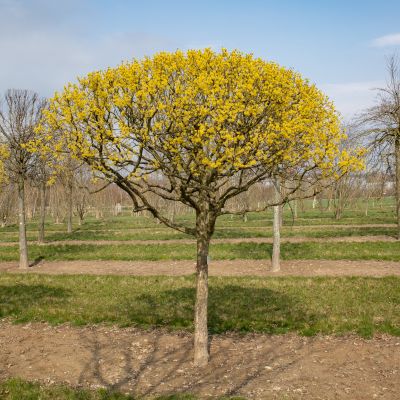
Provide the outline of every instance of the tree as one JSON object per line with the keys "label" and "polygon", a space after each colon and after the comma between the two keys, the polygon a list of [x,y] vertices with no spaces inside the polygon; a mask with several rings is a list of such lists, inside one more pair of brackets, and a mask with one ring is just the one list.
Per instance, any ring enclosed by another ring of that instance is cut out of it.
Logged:
{"label": "tree", "polygon": [[[0,202],[0,226],[3,227],[7,225],[10,221],[10,217],[15,216],[15,206],[16,202],[14,186],[5,182],[1,183]],[[6,176],[4,170],[2,166],[0,166],[3,170],[0,174],[2,174],[1,177],[3,180]],[[1,164],[3,162],[0,160]]]}
{"label": "tree", "polygon": [[357,122],[367,128],[362,131],[361,135],[367,142],[371,156],[380,161],[380,165],[387,165],[395,177],[395,190],[397,225],[397,237],[400,241],[400,70],[399,61],[395,56],[391,56],[387,62],[388,77],[386,86],[382,88],[378,88],[377,104],[362,113]]}
{"label": "tree", "polygon": [[272,260],[272,272],[280,272],[280,231],[281,227],[282,205],[278,203],[280,203],[281,195],[281,189],[280,180],[277,176],[273,181],[274,191],[275,189],[275,201],[278,205],[273,206],[273,237]]}
{"label": "tree", "polygon": [[[64,92],[55,94],[38,131],[41,137],[50,137],[49,146],[41,146],[39,137],[33,146],[40,150],[57,152],[68,147],[71,156],[87,163],[95,174],[115,183],[129,195],[137,211],[146,210],[167,226],[196,237],[197,245],[194,359],[197,366],[208,363],[207,303],[208,299],[208,259],[210,240],[213,234],[217,217],[233,212],[225,207],[231,199],[245,192],[254,185],[272,177],[279,166],[279,176],[290,170],[291,181],[299,183],[278,203],[292,199],[300,182],[312,183],[321,178],[343,173],[361,162],[346,152],[338,152],[338,146],[343,137],[333,106],[319,90],[293,71],[236,51],[215,53],[209,49],[170,53],[160,53],[153,57],[122,64],[118,67],[92,73],[65,87]],[[156,205],[159,198],[184,204],[195,211],[195,224],[188,225],[173,220]],[[339,159],[339,169],[333,170],[334,160]],[[250,207],[237,212],[241,214],[254,210]],[[277,203],[272,201],[256,211]]]}
{"label": "tree", "polygon": [[74,179],[75,183],[77,186],[78,190],[75,190],[74,200],[75,210],[78,217],[78,222],[79,226],[81,226],[88,211],[89,205],[89,198],[90,190],[89,192],[90,182],[90,171],[88,171],[86,165],[83,165],[75,170]]}
{"label": "tree", "polygon": [[45,241],[45,230],[46,208],[47,189],[49,185],[53,183],[54,177],[54,167],[56,160],[53,154],[47,153],[49,154],[43,154],[37,158],[34,169],[32,180],[33,185],[37,187],[39,191],[40,203],[40,210],[38,226],[38,243],[42,245]]}
{"label": "tree", "polygon": [[5,161],[5,170],[9,180],[17,185],[18,197],[19,231],[20,268],[24,269],[29,267],[27,242],[26,236],[25,185],[26,179],[30,177],[35,165],[37,157],[33,153],[29,152],[25,146],[33,140],[35,136],[34,129],[40,120],[45,103],[36,93],[25,90],[13,90],[6,91],[1,109],[0,110],[0,142],[6,148],[8,155]]}

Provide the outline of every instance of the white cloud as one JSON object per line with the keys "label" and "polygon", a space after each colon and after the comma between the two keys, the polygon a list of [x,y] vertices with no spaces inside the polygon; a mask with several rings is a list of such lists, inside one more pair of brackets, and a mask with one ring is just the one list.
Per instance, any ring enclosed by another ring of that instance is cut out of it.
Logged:
{"label": "white cloud", "polygon": [[318,86],[334,103],[337,109],[346,120],[350,118],[361,111],[373,105],[377,94],[374,89],[382,87],[386,84],[382,81],[365,81],[361,82],[335,83],[320,84]]}
{"label": "white cloud", "polygon": [[393,33],[395,34],[390,34],[376,38],[372,40],[371,45],[374,47],[382,47],[395,46],[400,45],[400,33]]}

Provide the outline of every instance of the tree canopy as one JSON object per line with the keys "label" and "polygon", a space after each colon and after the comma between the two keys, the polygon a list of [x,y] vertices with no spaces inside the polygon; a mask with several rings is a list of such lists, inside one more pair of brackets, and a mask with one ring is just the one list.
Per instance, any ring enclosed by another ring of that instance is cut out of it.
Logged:
{"label": "tree canopy", "polygon": [[[229,52],[225,50],[218,53],[207,49],[170,53],[160,53],[151,58],[124,63],[117,67],[91,73],[66,87],[52,99],[41,128],[48,140],[44,140],[51,151],[67,149],[74,157],[86,161],[94,171],[100,172],[129,192],[138,209],[148,209],[156,216],[162,218],[149,201],[150,192],[170,200],[180,201],[196,209],[200,188],[205,186],[214,195],[209,198],[216,211],[221,212],[228,199],[245,190],[252,184],[277,172],[290,171],[292,180],[331,176],[342,173],[361,163],[358,159],[339,149],[343,134],[333,105],[324,94],[297,73],[273,63],[237,51]],[[234,176],[238,177],[233,185],[228,182]]]}

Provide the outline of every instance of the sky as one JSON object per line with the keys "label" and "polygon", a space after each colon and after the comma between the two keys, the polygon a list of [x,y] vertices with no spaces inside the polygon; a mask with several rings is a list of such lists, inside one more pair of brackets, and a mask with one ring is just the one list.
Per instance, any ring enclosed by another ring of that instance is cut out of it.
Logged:
{"label": "sky", "polygon": [[48,98],[67,83],[91,71],[117,65],[122,61],[154,54],[158,51],[210,47],[217,51],[222,48],[237,49],[294,69],[314,83],[332,99],[345,120],[374,103],[376,92],[372,89],[385,85],[386,61],[391,54],[400,54],[400,1],[379,0],[273,0],[164,0],[0,0],[0,94],[9,88],[31,89]]}

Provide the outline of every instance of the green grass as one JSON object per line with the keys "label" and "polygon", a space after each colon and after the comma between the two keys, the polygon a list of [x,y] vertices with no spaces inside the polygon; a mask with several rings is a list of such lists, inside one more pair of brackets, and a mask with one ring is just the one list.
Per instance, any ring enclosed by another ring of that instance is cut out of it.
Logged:
{"label": "green grass", "polygon": [[[46,236],[46,241],[90,240],[126,241],[133,240],[164,240],[191,239],[192,237],[167,228],[162,228],[158,228],[134,229],[130,230],[112,231],[101,230],[97,231],[77,230],[70,234],[63,232],[48,232]],[[365,236],[378,235],[394,237],[396,233],[396,228],[386,227],[364,227],[348,228],[345,226],[333,229],[320,228],[315,225],[312,229],[305,227],[301,229],[289,227],[282,227],[281,234],[282,238],[289,237],[324,238],[337,237]],[[272,229],[269,227],[250,227],[242,226],[234,228],[225,227],[217,229],[213,237],[216,238],[272,238]],[[18,234],[15,232],[8,232],[0,234],[0,242],[18,242]],[[28,232],[28,240],[33,241],[37,241],[37,235],[32,232]]]}
{"label": "green grass", "polygon": [[[290,277],[260,278],[256,277],[226,278],[211,277],[210,282],[209,311],[209,329],[211,333],[220,333],[229,331],[277,334],[296,332],[303,335],[355,333],[368,338],[377,332],[400,335],[400,277],[373,278],[359,277],[316,277],[312,278]],[[94,276],[72,275],[4,274],[0,275],[0,317],[16,322],[46,321],[52,324],[68,323],[79,325],[103,323],[147,328],[162,327],[192,331],[195,290],[195,276],[177,277]]]}
{"label": "green grass", "polygon": [[[318,208],[310,210],[309,201],[306,202],[307,206],[304,212],[299,207],[298,218],[294,220],[289,207],[284,207],[284,225],[305,226],[331,225],[370,224],[395,224],[395,215],[394,202],[393,198],[386,198],[374,203],[370,202],[369,216],[365,216],[363,203],[354,209],[348,209],[344,211],[343,216],[340,220],[333,219],[333,211],[322,211]],[[104,219],[96,219],[92,216],[88,217],[83,225],[79,227],[79,231],[116,231],[130,229],[146,229],[161,230],[165,228],[156,222],[153,218],[141,216],[132,216],[128,214],[124,214],[116,217],[107,215]],[[216,228],[264,227],[268,227],[272,226],[272,210],[256,213],[248,213],[248,222],[244,223],[241,216],[223,216],[218,219]],[[64,233],[66,230],[66,224],[56,224],[49,218],[46,224],[46,232],[59,232]],[[176,217],[178,222],[194,225],[194,213],[190,213]],[[18,230],[18,224],[13,224],[0,229],[0,237],[8,233],[16,233]],[[37,227],[37,220],[31,220],[27,225],[27,229],[33,237],[36,237]],[[78,228],[77,221],[74,219],[74,227]]]}
{"label": "green grass", "polygon": [[[71,388],[64,385],[41,385],[37,383],[28,382],[20,379],[10,379],[0,384],[0,399],[5,400],[132,400],[137,399],[144,400],[144,397],[134,397],[115,392],[110,392],[104,389],[94,390],[88,390]],[[153,400],[194,400],[197,398],[189,394],[178,394],[176,395],[160,396],[150,398]]]}
{"label": "green grass", "polygon": [[[43,246],[29,245],[30,260],[118,260],[122,261],[149,260],[190,260],[195,258],[196,244],[174,243],[161,243],[159,244],[104,244],[100,245],[94,244],[54,244]],[[400,261],[400,244],[396,242],[372,242],[358,243],[344,242],[340,243],[318,242],[305,242],[301,243],[283,243],[281,247],[281,255],[284,260],[298,259],[365,260],[375,260]],[[217,260],[250,259],[269,259],[272,251],[272,245],[267,243],[216,243],[211,245],[210,250],[211,259]],[[16,261],[18,257],[18,247],[14,246],[0,246],[0,261]]]}
{"label": "green grass", "polygon": [[28,382],[18,379],[10,379],[0,384],[0,399],[5,400],[133,400],[133,397],[116,393],[110,393],[104,390],[100,390],[92,391],[80,389],[75,389],[62,385],[51,385],[47,386]]}

